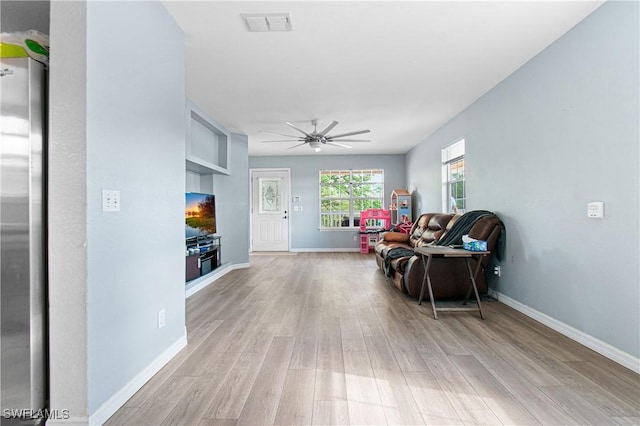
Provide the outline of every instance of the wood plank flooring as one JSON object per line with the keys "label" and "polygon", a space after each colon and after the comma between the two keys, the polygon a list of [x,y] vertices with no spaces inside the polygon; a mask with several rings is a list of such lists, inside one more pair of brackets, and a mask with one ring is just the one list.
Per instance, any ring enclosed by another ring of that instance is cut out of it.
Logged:
{"label": "wood plank flooring", "polygon": [[303,253],[296,255],[251,256],[250,268],[231,272],[187,300],[188,345],[108,420],[107,425],[238,425],[495,424],[517,425],[640,424],[640,376],[496,301],[484,302],[486,320],[482,321],[475,312],[445,313],[433,320],[429,303],[420,306],[388,283],[377,269],[373,256],[356,253]]}

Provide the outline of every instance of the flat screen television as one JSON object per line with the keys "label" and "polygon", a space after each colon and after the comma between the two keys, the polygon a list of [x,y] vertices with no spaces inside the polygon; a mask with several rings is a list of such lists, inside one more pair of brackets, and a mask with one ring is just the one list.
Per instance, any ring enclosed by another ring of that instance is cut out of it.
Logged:
{"label": "flat screen television", "polygon": [[204,236],[216,233],[215,196],[211,194],[189,192],[185,194],[186,201],[185,208],[185,234],[186,238]]}

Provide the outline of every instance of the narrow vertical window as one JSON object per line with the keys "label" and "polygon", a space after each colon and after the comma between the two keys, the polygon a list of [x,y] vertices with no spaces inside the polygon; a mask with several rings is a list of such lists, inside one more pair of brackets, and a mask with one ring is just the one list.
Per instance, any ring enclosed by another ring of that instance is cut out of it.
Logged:
{"label": "narrow vertical window", "polygon": [[465,138],[458,141],[442,149],[442,188],[443,212],[463,214],[466,210],[465,166]]}

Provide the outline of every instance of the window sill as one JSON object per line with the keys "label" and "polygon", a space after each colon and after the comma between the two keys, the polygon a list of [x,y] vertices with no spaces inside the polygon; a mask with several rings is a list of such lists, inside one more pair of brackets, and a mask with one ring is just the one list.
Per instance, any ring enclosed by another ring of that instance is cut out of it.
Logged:
{"label": "window sill", "polygon": [[335,231],[342,232],[347,231],[351,232],[355,231],[359,231],[361,229],[358,227],[340,227],[332,228],[322,227],[318,227],[319,232],[320,231]]}

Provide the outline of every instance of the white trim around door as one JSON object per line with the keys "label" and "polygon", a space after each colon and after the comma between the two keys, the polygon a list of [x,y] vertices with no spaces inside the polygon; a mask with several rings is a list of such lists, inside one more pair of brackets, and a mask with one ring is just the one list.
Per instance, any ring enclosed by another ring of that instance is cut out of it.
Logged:
{"label": "white trim around door", "polygon": [[[250,251],[289,251],[291,246],[291,172],[289,168],[253,168],[249,170],[250,176],[250,218]],[[260,198],[261,189],[266,188],[265,184],[277,192],[277,197],[270,206],[265,205],[264,198]]]}

